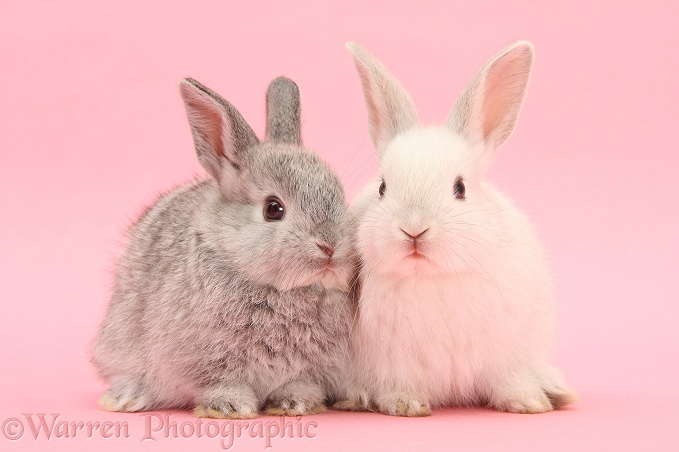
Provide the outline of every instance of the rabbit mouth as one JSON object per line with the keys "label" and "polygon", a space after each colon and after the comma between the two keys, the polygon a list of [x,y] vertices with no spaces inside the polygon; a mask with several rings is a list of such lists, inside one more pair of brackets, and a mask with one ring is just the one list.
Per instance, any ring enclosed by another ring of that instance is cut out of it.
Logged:
{"label": "rabbit mouth", "polygon": [[423,253],[420,249],[414,250],[411,248],[405,253],[401,255],[400,259],[394,262],[388,268],[387,272],[406,277],[420,274],[433,275],[438,274],[439,268],[435,261],[429,256]]}
{"label": "rabbit mouth", "polygon": [[428,250],[426,250],[426,245],[423,241],[416,239],[411,239],[406,242],[404,248],[405,254],[404,258],[408,260],[414,259],[415,260],[421,260],[423,259],[428,260],[428,256],[424,253]]}
{"label": "rabbit mouth", "polygon": [[348,291],[349,283],[348,279],[343,271],[343,267],[334,260],[323,263],[321,267],[315,273],[316,282],[326,289],[338,289],[345,292]]}
{"label": "rabbit mouth", "polygon": [[322,277],[328,274],[335,274],[335,270],[337,269],[337,265],[335,261],[331,259],[325,261],[321,264],[319,269],[318,272],[319,276]]}
{"label": "rabbit mouth", "polygon": [[422,249],[413,249],[407,254],[403,258],[404,261],[414,263],[423,262],[421,263],[427,262],[432,263],[431,259],[420,250]]}
{"label": "rabbit mouth", "polygon": [[426,259],[424,260],[429,259],[425,255],[421,253],[417,250],[413,250],[412,252],[406,255],[406,258],[409,259],[415,259],[417,260]]}

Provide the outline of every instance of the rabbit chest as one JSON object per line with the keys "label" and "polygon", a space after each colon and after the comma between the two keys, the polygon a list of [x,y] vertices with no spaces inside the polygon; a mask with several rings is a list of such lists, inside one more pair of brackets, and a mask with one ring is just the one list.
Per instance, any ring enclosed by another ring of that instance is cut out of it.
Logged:
{"label": "rabbit chest", "polygon": [[531,316],[526,315],[494,286],[470,277],[463,281],[454,277],[448,279],[438,278],[430,280],[418,279],[411,281],[382,281],[375,278],[369,279],[363,287],[359,322],[354,339],[357,343],[359,372],[365,376],[365,386],[398,387],[410,387],[429,397],[431,403],[463,402],[474,394],[479,386],[486,384],[496,370],[506,367],[521,350],[522,335]]}
{"label": "rabbit chest", "polygon": [[206,312],[201,326],[194,328],[193,339],[195,346],[188,372],[195,374],[193,379],[200,385],[207,385],[226,377],[242,379],[265,394],[280,385],[300,375],[322,382],[331,373],[336,371],[340,360],[346,353],[351,318],[347,296],[340,291],[329,291],[313,288],[301,288],[280,292],[266,288],[251,289],[237,303],[227,302],[217,311]]}

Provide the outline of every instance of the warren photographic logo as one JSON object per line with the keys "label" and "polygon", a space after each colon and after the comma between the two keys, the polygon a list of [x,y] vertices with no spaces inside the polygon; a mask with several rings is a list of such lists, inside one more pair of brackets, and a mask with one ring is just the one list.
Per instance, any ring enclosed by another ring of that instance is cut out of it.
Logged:
{"label": "warren photographic logo", "polygon": [[59,414],[32,413],[7,418],[2,421],[0,434],[8,441],[31,440],[43,439],[64,441],[73,438],[137,439],[143,442],[184,438],[201,438],[206,437],[218,441],[222,449],[228,450],[241,438],[261,441],[264,449],[272,448],[276,439],[311,439],[316,437],[318,426],[316,422],[305,420],[301,417],[290,418],[286,417],[248,420],[219,420],[198,418],[179,422],[175,420],[173,414],[141,413],[142,423],[125,421],[116,422],[108,421],[76,421],[65,419]]}

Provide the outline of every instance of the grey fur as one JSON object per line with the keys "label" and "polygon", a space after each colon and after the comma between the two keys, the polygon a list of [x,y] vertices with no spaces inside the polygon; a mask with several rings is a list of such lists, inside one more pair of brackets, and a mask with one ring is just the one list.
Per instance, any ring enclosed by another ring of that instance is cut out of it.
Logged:
{"label": "grey fur", "polygon": [[180,85],[180,91],[184,100],[199,161],[212,177],[219,180],[223,164],[225,160],[238,169],[246,151],[259,142],[255,134],[237,110],[228,102],[208,88],[191,78],[185,78]]}
{"label": "grey fur", "polygon": [[287,143],[297,145],[302,145],[301,132],[301,111],[299,90],[296,84],[291,80],[285,77],[278,77],[272,81],[268,88],[266,97],[267,117],[266,137],[268,141],[274,142]]}
{"label": "grey fur", "polygon": [[[339,370],[344,364],[353,313],[348,293],[355,263],[352,238],[343,190],[338,177],[317,155],[293,144],[259,142],[238,112],[219,96],[189,78],[180,84],[200,161],[214,178],[188,183],[161,197],[129,230],[129,241],[119,263],[111,303],[94,345],[93,360],[100,374],[112,386],[99,403],[107,410],[130,411],[201,405],[200,416],[253,417],[262,406],[280,414],[305,414],[313,412],[327,398],[332,398]],[[275,196],[287,207],[283,221],[266,221],[262,215],[267,197]],[[277,118],[290,108],[283,105],[288,97],[276,97]],[[320,246],[333,247],[332,270],[324,270],[330,259]]]}

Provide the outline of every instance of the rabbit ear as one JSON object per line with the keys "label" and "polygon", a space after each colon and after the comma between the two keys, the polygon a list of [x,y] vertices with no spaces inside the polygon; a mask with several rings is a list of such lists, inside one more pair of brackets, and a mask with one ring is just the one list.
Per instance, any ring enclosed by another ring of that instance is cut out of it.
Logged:
{"label": "rabbit ear", "polygon": [[301,132],[301,116],[300,95],[298,87],[293,81],[285,77],[278,77],[271,82],[268,88],[266,96],[267,121],[266,130],[266,137],[267,141],[286,143],[298,145],[302,145]]}
{"label": "rabbit ear", "polygon": [[368,110],[369,128],[370,134],[377,152],[381,155],[389,142],[398,134],[418,124],[418,116],[411,98],[401,85],[377,59],[361,46],[354,42],[350,42],[346,45],[353,55],[355,64],[362,84],[366,105]]}
{"label": "rabbit ear", "polygon": [[465,136],[473,143],[484,142],[484,151],[479,163],[485,168],[489,165],[495,152],[510,136],[514,128],[523,102],[534,58],[534,47],[529,41],[518,41],[502,50],[490,59],[477,73],[465,89],[448,117],[448,125],[457,132]]}
{"label": "rabbit ear", "polygon": [[224,165],[229,165],[238,171],[244,162],[244,154],[247,149],[257,144],[259,140],[240,114],[234,107],[218,95],[198,82],[190,78],[186,78],[181,81],[179,85],[181,96],[183,98],[195,145],[198,159],[211,176],[219,181]]}

